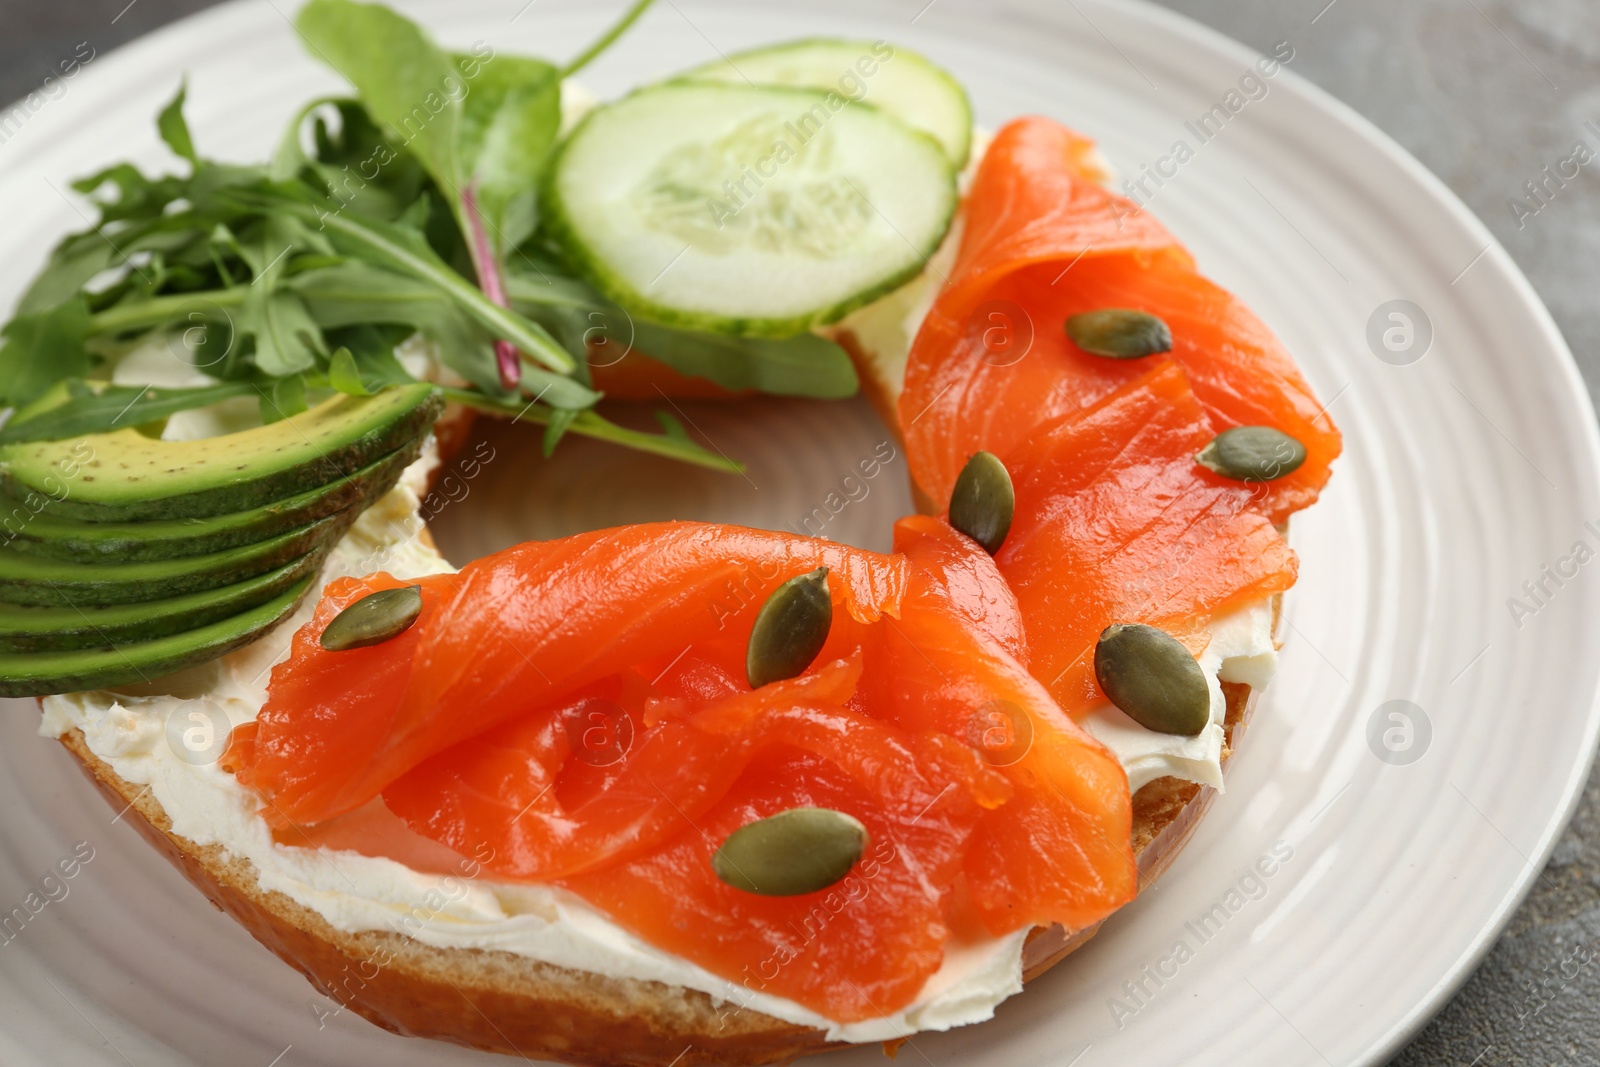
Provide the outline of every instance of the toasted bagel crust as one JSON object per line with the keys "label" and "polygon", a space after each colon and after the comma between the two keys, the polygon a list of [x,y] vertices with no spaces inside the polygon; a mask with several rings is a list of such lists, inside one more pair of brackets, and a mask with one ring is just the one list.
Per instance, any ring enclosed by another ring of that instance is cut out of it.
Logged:
{"label": "toasted bagel crust", "polygon": [[[803,1054],[844,1046],[827,1041],[825,1033],[714,1000],[705,993],[655,982],[621,979],[545,964],[501,951],[435,948],[395,932],[344,933],[282,893],[261,889],[253,863],[228,855],[219,845],[199,845],[173,833],[170,817],[147,788],[126,781],[90,750],[82,733],[74,727],[60,739],[114,809],[212,901],[327,996],[379,1026],[398,1034],[438,1039],[486,1051],[600,1067],[728,1067],[786,1063]],[[1134,798],[1134,843],[1139,856],[1141,888],[1159,877],[1189,837],[1215,791],[1166,777],[1146,785]],[[1060,927],[1036,928],[1024,948],[1024,979],[1035,978],[1090,938],[1098,927],[1069,936]],[[1247,686],[1225,685],[1228,701],[1228,755],[1254,704]]]}

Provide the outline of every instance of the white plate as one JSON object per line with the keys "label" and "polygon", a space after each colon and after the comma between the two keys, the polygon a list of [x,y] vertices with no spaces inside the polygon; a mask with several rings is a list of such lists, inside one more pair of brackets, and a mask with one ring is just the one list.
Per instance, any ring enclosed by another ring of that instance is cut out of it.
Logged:
{"label": "white plate", "polygon": [[[1593,415],[1563,341],[1528,285],[1487,232],[1442,185],[1373,128],[1293,75],[1290,64],[1164,185],[1151,204],[1216,278],[1241,293],[1284,337],[1346,433],[1347,450],[1321,503],[1294,522],[1303,578],[1287,602],[1287,650],[1222,798],[1174,869],[1085,949],[977,1029],[920,1037],[900,1056],[940,1064],[1372,1064],[1394,1052],[1455,988],[1486,949],[1542,865],[1586,776],[1597,734],[1597,660],[1584,626],[1600,614],[1600,586],[1584,564],[1517,625],[1506,602],[1583,542],[1600,549],[1600,494]],[[10,1064],[425,1064],[489,1062],[469,1052],[387,1036],[348,1014],[318,1021],[331,1005],[214,910],[108,812],[55,746],[32,737],[36,713],[19,701],[0,718],[0,912],[19,904],[76,841],[90,841],[96,857],[0,950],[0,1060]],[[1198,137],[1184,125],[1224,100],[1256,58],[1244,49],[1156,7],[1115,3],[931,3],[857,0],[770,4],[678,0],[660,5],[588,78],[602,93],[760,41],[818,32],[882,37],[927,51],[966,81],[983,123],[1041,110],[1095,135],[1126,174]],[[260,159],[298,103],[337,84],[293,42],[283,2],[228,4],[95,61],[0,150],[0,305],[8,305],[58,236],[83,222],[52,186],[123,157],[160,162],[151,118],[188,70],[193,128],[207,154]],[[458,547],[675,513],[792,527],[884,436],[860,405],[767,404],[738,416],[685,408],[724,450],[755,459],[750,480],[683,474],[664,491],[659,467],[580,443],[556,466],[487,469],[525,502],[492,526],[477,519],[492,491],[440,520]],[[405,5],[449,42],[565,56],[613,13],[574,0],[435,2]],[[1431,321],[1432,349],[1409,366],[1380,361],[1366,339],[1374,309],[1395,298],[1415,302]],[[902,460],[824,532],[881,546],[892,517],[907,509]],[[1414,733],[1411,764],[1380,761],[1366,739],[1375,711],[1396,698],[1424,708],[1432,743]],[[1293,855],[1257,882],[1248,871],[1276,847]],[[835,1065],[882,1063],[869,1048],[828,1060]],[[1193,923],[1220,904],[1215,932],[1203,940]]]}

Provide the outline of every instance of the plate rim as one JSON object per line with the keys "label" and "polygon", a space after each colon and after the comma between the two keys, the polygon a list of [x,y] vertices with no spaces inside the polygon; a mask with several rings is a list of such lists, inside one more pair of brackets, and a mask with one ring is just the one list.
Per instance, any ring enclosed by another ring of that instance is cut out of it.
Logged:
{"label": "plate rim", "polygon": [[[1507,303],[1528,316],[1539,332],[1531,348],[1544,352],[1560,379],[1562,403],[1572,403],[1582,447],[1571,459],[1586,470],[1593,487],[1600,494],[1600,424],[1593,399],[1564,335],[1532,282],[1485,223],[1450,186],[1372,120],[1298,70],[1285,67],[1275,79],[1276,84],[1324,120],[1336,124],[1398,173],[1432,204],[1443,209],[1451,225],[1484,249],[1471,269],[1492,268]],[[1385,1063],[1405,1047],[1438,1015],[1482,964],[1528,896],[1574,816],[1600,757],[1600,686],[1589,697],[1581,750],[1561,788],[1561,801],[1545,820],[1536,845],[1487,920],[1461,949],[1445,974],[1385,1032],[1377,1035],[1354,1062],[1367,1066]],[[282,17],[286,33],[292,24],[274,0],[226,0],[157,27],[102,53],[96,62],[95,82],[111,76],[97,73],[105,69],[148,70],[155,51],[171,38],[205,30],[211,23],[224,24],[258,10],[270,9]],[[1182,42],[1246,66],[1259,58],[1259,51],[1190,15],[1149,0],[1076,0],[1072,3],[1122,19],[1135,18]],[[987,0],[984,10],[1030,12],[1051,9],[1044,0],[1004,0],[990,8]],[[760,0],[763,7],[793,6],[795,0]],[[724,6],[726,0],[708,0],[712,6]],[[6,102],[12,108],[25,97]],[[427,4],[445,9],[439,0]]]}

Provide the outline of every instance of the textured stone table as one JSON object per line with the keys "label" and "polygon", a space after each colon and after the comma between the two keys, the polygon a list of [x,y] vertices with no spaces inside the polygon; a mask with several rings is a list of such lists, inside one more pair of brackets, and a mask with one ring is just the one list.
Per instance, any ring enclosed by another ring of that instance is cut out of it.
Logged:
{"label": "textured stone table", "polygon": [[[1600,278],[1600,167],[1600,0],[1166,0],[1167,5],[1261,50],[1287,38],[1297,45],[1296,70],[1365,114],[1440,176],[1484,219],[1532,280],[1572,345],[1593,395],[1600,395],[1600,310],[1595,307],[1595,281]],[[1401,1067],[1587,1067],[1600,1063],[1600,798],[1600,778],[1591,780],[1581,809],[1535,889],[1483,966],[1436,1020],[1394,1062]],[[56,63],[73,56],[84,40],[100,53],[205,5],[201,0],[0,0],[0,101],[9,102],[36,88]],[[1597,159],[1571,179],[1548,180],[1582,141]]]}

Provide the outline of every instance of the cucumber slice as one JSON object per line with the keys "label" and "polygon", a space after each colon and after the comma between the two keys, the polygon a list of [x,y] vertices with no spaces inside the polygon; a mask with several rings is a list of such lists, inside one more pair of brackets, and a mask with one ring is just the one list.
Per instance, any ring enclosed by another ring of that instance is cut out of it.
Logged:
{"label": "cucumber slice", "polygon": [[946,71],[918,53],[885,42],[814,38],[754,49],[714,61],[683,75],[686,80],[800,87],[836,92],[847,98],[865,102],[936,138],[941,144],[957,170],[965,167],[970,153],[973,117],[965,89]]}
{"label": "cucumber slice", "polygon": [[871,107],[848,106],[842,97],[813,90],[679,82],[647,88],[592,112],[561,146],[550,170],[544,202],[551,233],[603,294],[630,310],[664,324],[719,333],[782,338],[837,319],[919,274],[947,231],[958,200],[955,172],[936,140]]}

